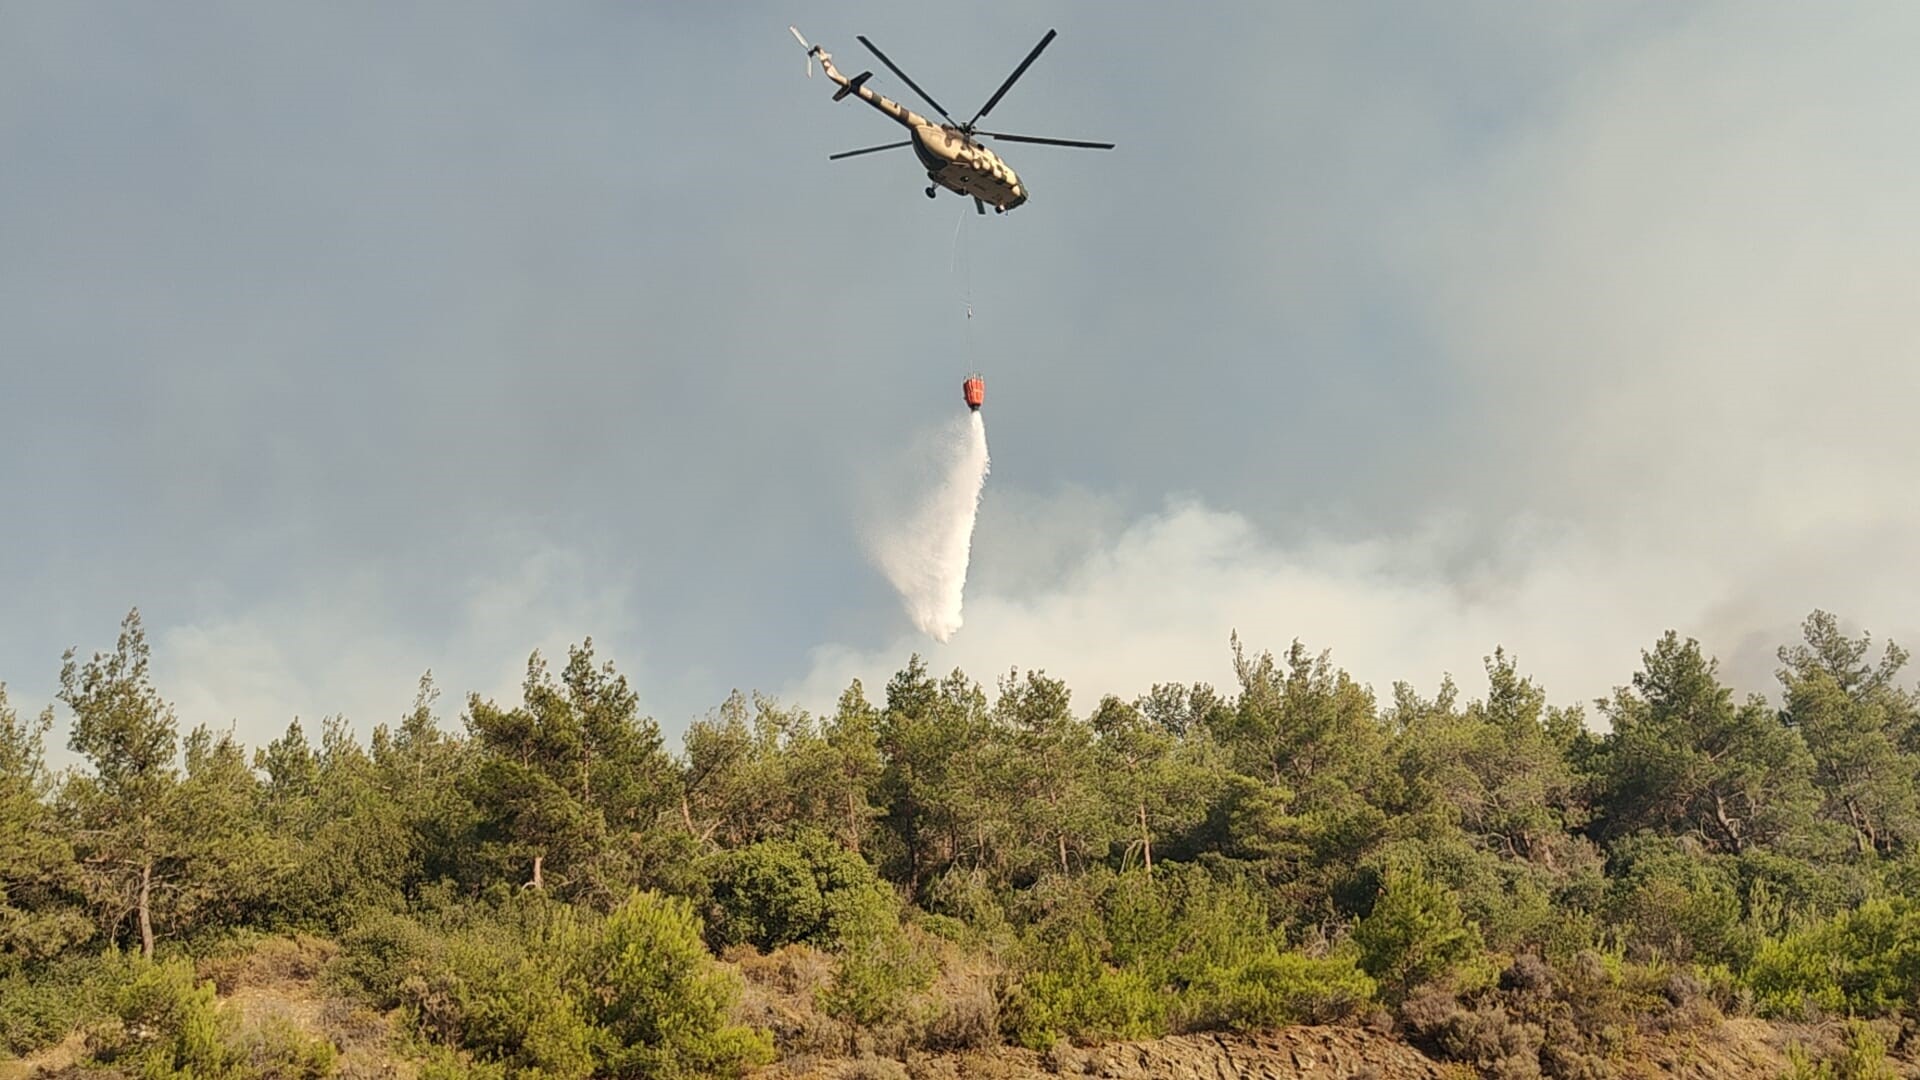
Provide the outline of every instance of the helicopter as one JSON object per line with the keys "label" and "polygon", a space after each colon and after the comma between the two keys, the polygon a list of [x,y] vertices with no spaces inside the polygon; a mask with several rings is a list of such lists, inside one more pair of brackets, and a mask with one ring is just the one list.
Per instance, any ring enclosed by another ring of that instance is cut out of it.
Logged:
{"label": "helicopter", "polygon": [[834,101],[855,95],[909,130],[908,140],[829,155],[834,160],[911,146],[932,181],[924,192],[932,200],[942,187],[973,198],[977,213],[984,214],[989,204],[1000,214],[1026,203],[1030,194],[1013,169],[997,154],[977,140],[984,138],[1007,141],[1095,149],[1113,149],[1115,144],[980,131],[976,127],[1057,35],[1051,28],[972,119],[962,123],[953,118],[863,34],[857,39],[947,122],[940,125],[865,86],[873,73],[868,70],[848,79],[834,67],[830,54],[818,45],[809,44],[795,27],[788,29],[809,55],[807,74],[812,75],[812,60],[816,57],[828,78],[839,86]]}

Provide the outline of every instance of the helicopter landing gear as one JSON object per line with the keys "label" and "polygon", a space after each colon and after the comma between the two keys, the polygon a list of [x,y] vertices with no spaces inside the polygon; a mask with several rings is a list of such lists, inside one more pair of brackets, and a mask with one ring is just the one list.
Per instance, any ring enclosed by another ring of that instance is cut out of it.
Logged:
{"label": "helicopter landing gear", "polygon": [[926,197],[930,199],[936,198],[936,186],[929,185],[925,190]]}

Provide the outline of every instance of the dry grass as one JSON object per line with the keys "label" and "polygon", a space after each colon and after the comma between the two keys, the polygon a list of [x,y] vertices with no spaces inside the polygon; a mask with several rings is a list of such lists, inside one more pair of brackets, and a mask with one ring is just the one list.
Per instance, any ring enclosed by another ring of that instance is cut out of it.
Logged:
{"label": "dry grass", "polygon": [[732,1015],[733,1021],[771,1031],[782,1060],[798,1063],[811,1059],[835,1057],[848,1053],[854,1046],[856,1032],[848,1025],[824,1013],[818,1006],[819,995],[832,981],[835,964],[833,956],[810,946],[794,943],[764,955],[750,946],[736,946],[722,957],[739,971],[746,985]]}
{"label": "dry grass", "polygon": [[1000,1000],[1005,981],[1005,970],[991,958],[965,954],[950,946],[940,957],[939,975],[926,994],[926,1007],[917,1042],[921,1049],[936,1052],[977,1050],[999,1045],[1002,1041],[1000,1026]]}
{"label": "dry grass", "polygon": [[61,1042],[23,1058],[0,1061],[0,1080],[24,1080],[60,1073],[76,1068],[84,1055],[86,1047],[84,1033],[75,1031]]}
{"label": "dry grass", "polygon": [[746,986],[732,1016],[734,1021],[772,1031],[783,1071],[792,1075],[812,1075],[814,1069],[864,1069],[869,1075],[891,1071],[880,1062],[897,1063],[921,1055],[983,1050],[1001,1046],[1000,1003],[1006,974],[996,959],[908,928],[912,948],[922,950],[936,962],[933,984],[904,1000],[898,1014],[867,1029],[827,1014],[821,1005],[823,993],[832,986],[838,962],[834,955],[805,945],[789,945],[765,955],[746,945],[729,950],[722,959],[740,972]]}
{"label": "dry grass", "polygon": [[341,951],[335,942],[306,935],[260,938],[244,950],[217,955],[200,961],[197,966],[199,978],[211,979],[222,996],[231,995],[247,987],[279,987],[310,984],[318,980],[327,964]]}

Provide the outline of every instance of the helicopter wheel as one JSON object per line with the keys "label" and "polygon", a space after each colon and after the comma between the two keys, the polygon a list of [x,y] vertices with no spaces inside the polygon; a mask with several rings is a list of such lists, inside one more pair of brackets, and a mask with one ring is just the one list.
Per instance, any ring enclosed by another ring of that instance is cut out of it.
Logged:
{"label": "helicopter wheel", "polygon": [[925,190],[926,197],[933,200],[936,196],[936,188],[930,184]]}

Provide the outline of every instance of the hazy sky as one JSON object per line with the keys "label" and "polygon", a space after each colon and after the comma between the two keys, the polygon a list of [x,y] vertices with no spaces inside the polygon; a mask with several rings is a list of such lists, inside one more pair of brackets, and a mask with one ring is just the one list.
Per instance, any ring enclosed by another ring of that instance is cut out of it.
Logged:
{"label": "hazy sky", "polygon": [[[1816,605],[1880,636],[1919,640],[1920,316],[1920,9],[1910,5],[1008,4],[986,9],[894,4],[138,4],[32,0],[0,6],[0,597],[0,678],[23,711],[50,701],[63,648],[110,648],[120,616],[138,604],[155,648],[155,679],[187,724],[233,725],[255,745],[299,717],[344,713],[364,730],[405,710],[420,672],[434,669],[451,723],[467,690],[513,696],[528,655],[592,636],[670,732],[741,686],[825,709],[851,676],[881,681],[916,651],[989,682],[1014,663],[1067,677],[1080,707],[1163,680],[1229,680],[1228,634],[1276,651],[1298,636],[1379,688],[1454,673],[1477,694],[1480,658],[1502,643],[1564,703],[1623,682],[1662,629],[1699,636],[1744,688],[1771,690],[1772,652]],[[907,152],[828,163],[829,153],[893,140],[897,129],[805,68],[789,22],[892,97],[911,97],[854,39],[867,33],[952,111],[969,116],[1049,26],[1061,35],[991,116],[997,130],[1118,142],[1112,153],[1002,144],[1034,195],[1013,215],[976,219],[958,196],[931,201]],[[919,637],[863,548],[874,525],[902,512],[927,433],[960,408],[960,376],[984,371],[993,466],[979,520],[965,628],[945,647]]]}

